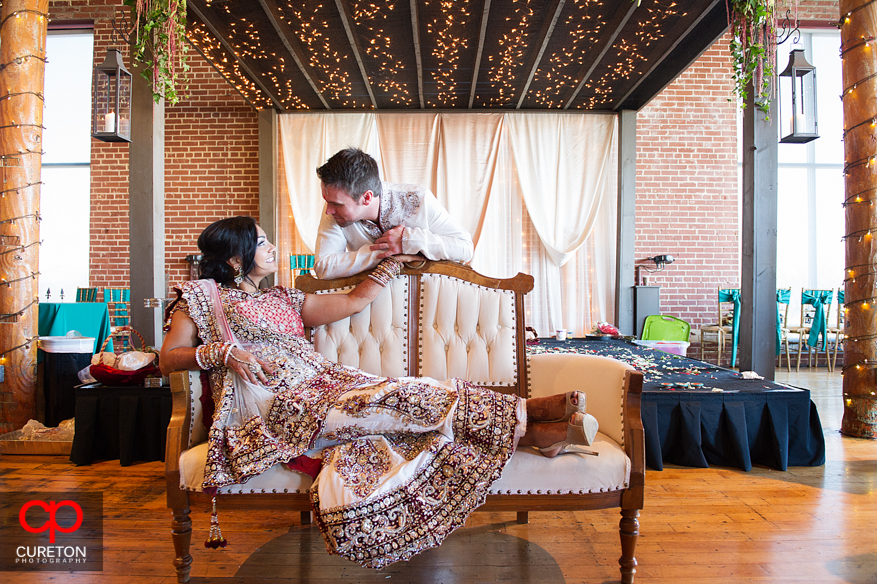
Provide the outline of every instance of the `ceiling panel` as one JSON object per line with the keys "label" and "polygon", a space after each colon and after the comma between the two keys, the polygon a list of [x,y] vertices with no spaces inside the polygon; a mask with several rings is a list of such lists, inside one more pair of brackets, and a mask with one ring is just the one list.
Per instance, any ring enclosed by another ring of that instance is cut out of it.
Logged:
{"label": "ceiling panel", "polygon": [[274,108],[280,111],[327,110],[493,109],[607,111],[642,107],[727,30],[727,11],[723,0],[578,0],[189,0],[189,40],[256,109]]}

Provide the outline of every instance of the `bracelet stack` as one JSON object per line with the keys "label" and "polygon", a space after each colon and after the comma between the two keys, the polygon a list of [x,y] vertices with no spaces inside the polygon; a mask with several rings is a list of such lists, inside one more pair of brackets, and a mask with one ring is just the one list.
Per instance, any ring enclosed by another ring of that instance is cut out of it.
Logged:
{"label": "bracelet stack", "polygon": [[403,264],[399,260],[391,256],[382,260],[367,277],[384,287],[394,278],[400,274]]}
{"label": "bracelet stack", "polygon": [[228,358],[234,345],[229,342],[214,342],[208,344],[200,345],[196,348],[195,357],[196,362],[199,368],[203,370],[213,369],[227,364]]}

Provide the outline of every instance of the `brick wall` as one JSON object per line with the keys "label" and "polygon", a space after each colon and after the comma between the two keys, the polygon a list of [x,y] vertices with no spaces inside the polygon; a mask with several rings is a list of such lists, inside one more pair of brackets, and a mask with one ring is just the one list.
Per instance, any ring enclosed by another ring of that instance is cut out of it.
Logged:
{"label": "brick wall", "polygon": [[[166,276],[169,286],[188,278],[188,268],[184,256],[197,252],[196,239],[205,226],[218,219],[233,214],[246,214],[258,218],[258,121],[256,111],[198,54],[189,47],[190,82],[181,105],[165,108],[165,186]],[[129,282],[128,211],[128,143],[107,143],[92,139],[91,178],[92,202],[91,212],[90,286],[127,286]],[[103,62],[107,48],[121,48],[127,67],[131,67],[129,51],[123,43],[112,42],[112,17],[130,9],[116,0],[55,0],[50,3],[50,21],[93,20],[95,30],[94,63]]]}
{"label": "brick wall", "polygon": [[[739,284],[739,252],[736,105],[729,101],[733,87],[727,36],[718,42],[637,115],[637,157],[636,260],[662,254],[672,254],[677,260],[658,273],[641,272],[661,288],[661,311],[689,321],[692,326],[714,320],[716,287],[725,284]],[[654,262],[639,262],[654,268]]]}

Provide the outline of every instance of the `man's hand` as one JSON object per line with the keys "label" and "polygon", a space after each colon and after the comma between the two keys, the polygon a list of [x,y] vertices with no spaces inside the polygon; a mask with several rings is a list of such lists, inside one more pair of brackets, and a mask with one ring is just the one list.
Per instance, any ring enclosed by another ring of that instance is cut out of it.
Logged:
{"label": "man's hand", "polygon": [[373,251],[382,251],[377,257],[382,259],[389,256],[397,255],[402,253],[402,238],[404,226],[400,225],[385,232],[370,248]]}

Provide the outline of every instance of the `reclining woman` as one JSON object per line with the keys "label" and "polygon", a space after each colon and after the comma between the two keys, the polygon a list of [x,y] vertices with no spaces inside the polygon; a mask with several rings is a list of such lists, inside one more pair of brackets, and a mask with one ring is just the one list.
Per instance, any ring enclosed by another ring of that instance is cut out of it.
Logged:
{"label": "reclining woman", "polygon": [[177,291],[179,297],[169,309],[169,329],[161,349],[160,365],[164,375],[176,370],[209,369],[215,405],[203,486],[208,493],[226,485],[243,483],[279,463],[297,464],[308,451],[322,450],[322,464],[310,492],[314,513],[329,550],[367,567],[380,568],[440,544],[480,504],[518,446],[535,446],[549,458],[574,449],[571,444],[589,444],[596,433],[596,419],[584,414],[584,395],[577,392],[527,400],[474,386],[463,380],[438,381],[428,378],[384,378],[326,360],[304,337],[304,327],[326,324],[361,312],[400,271],[405,256],[388,257],[349,293],[312,295],[281,286],[259,289],[260,280],[277,271],[275,248],[251,217],[231,217],[208,225],[197,241],[202,253],[200,280],[184,283]]}

